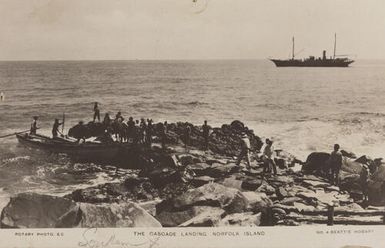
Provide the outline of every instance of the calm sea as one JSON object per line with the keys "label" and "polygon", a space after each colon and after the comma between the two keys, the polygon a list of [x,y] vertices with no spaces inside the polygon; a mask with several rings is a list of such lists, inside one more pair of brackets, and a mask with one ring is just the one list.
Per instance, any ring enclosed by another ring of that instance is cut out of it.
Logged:
{"label": "calm sea", "polygon": [[[49,134],[54,118],[62,118],[64,112],[66,117],[66,129],[81,120],[90,121],[93,113],[93,102],[99,102],[102,114],[108,112],[113,115],[120,110],[125,117],[151,118],[157,121],[188,121],[199,125],[206,119],[213,127],[239,119],[254,129],[255,133],[263,138],[273,138],[276,148],[282,148],[304,160],[311,151],[330,151],[334,143],[339,143],[343,149],[354,152],[358,155],[366,154],[375,157],[385,157],[385,61],[357,61],[349,68],[277,68],[267,60],[250,61],[84,61],[4,62],[0,62],[0,88],[6,99],[0,103],[0,136],[29,128],[32,116],[38,115],[42,133]],[[113,174],[113,168],[105,168],[92,164],[73,164],[64,157],[47,157],[17,145],[15,137],[0,140],[0,196],[7,197],[17,192],[28,190],[62,195],[74,189],[121,178]]]}

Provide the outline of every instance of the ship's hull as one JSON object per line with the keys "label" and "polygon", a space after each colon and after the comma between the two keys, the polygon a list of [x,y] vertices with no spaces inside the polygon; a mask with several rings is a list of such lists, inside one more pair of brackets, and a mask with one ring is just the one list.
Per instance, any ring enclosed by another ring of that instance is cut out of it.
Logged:
{"label": "ship's hull", "polygon": [[351,63],[355,62],[352,60],[310,60],[306,61],[298,60],[285,60],[271,59],[272,62],[278,67],[348,67]]}

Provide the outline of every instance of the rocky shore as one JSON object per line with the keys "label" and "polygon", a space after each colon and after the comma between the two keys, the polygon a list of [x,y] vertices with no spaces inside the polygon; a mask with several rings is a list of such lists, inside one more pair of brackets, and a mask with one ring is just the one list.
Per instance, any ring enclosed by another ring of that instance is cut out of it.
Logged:
{"label": "rocky shore", "polygon": [[[204,140],[201,127],[186,123],[168,123],[166,137],[167,149],[162,149],[159,143],[159,135],[155,133],[153,147],[142,147],[129,154],[134,162],[138,173],[128,174],[122,182],[109,183],[77,190],[63,197],[25,193],[15,195],[1,212],[1,228],[88,227],[162,227],[221,226],[254,226],[324,224],[329,223],[331,211],[334,224],[382,224],[385,211],[385,166],[365,156],[357,158],[353,153],[343,152],[343,163],[339,186],[332,185],[326,176],[328,153],[311,153],[304,163],[285,151],[277,150],[275,161],[278,167],[277,175],[262,175],[263,163],[260,158],[260,150],[264,142],[240,121],[236,121],[218,128],[213,128],[209,140],[209,149],[204,151]],[[251,142],[251,170],[247,170],[245,164],[236,165],[235,161],[240,151],[241,133],[245,131]],[[362,190],[360,182],[360,173],[364,165],[370,166],[372,173],[368,184],[369,192],[369,202],[362,201]],[[184,144],[184,131],[187,125],[191,127],[190,145],[186,148]]]}

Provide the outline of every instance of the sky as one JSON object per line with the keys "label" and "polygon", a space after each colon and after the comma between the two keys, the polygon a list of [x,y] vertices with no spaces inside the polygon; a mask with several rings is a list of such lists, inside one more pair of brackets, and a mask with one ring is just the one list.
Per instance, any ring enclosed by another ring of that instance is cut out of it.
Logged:
{"label": "sky", "polygon": [[193,0],[0,0],[0,60],[79,60],[172,59],[243,59],[288,58],[291,51],[291,40],[294,35],[297,57],[306,57],[310,55],[320,56],[324,48],[331,56],[333,49],[334,33],[337,33],[337,55],[347,54],[356,59],[385,59],[385,1],[381,0],[196,0],[195,4]]}

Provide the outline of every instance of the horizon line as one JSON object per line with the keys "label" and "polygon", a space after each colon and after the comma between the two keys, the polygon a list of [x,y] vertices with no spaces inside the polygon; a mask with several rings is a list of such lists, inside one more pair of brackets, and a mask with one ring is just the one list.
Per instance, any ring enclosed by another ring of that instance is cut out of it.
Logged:
{"label": "horizon line", "polygon": [[[0,58],[0,62],[78,62],[85,61],[83,62],[98,61],[248,61],[265,60],[269,60],[272,58],[212,58],[192,59],[168,58],[156,59],[158,58],[153,58],[151,59],[20,59],[22,60],[14,59],[9,59],[1,60]],[[355,61],[376,60],[385,60],[385,58],[363,58],[359,59],[355,59]]]}

